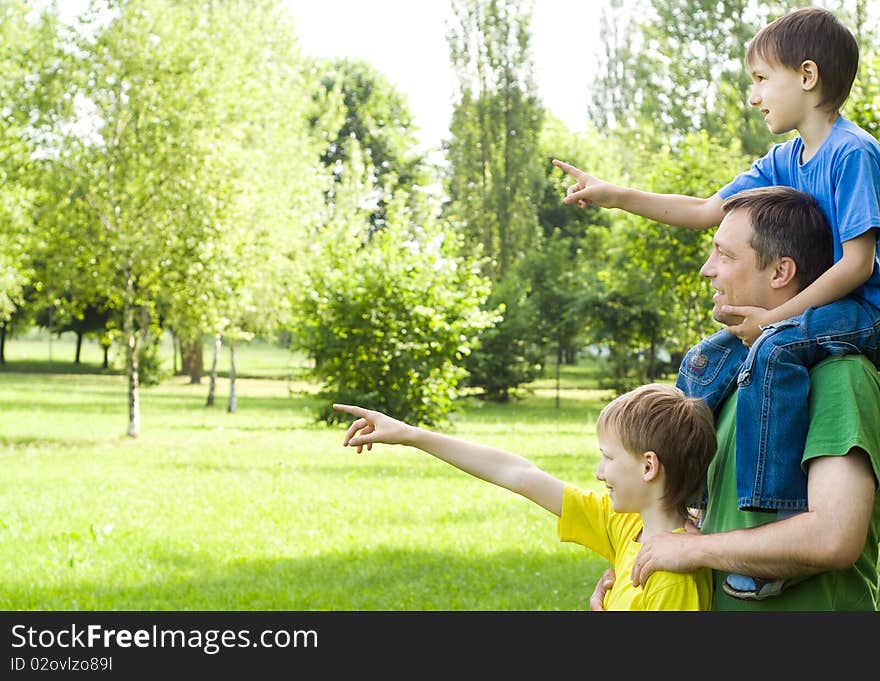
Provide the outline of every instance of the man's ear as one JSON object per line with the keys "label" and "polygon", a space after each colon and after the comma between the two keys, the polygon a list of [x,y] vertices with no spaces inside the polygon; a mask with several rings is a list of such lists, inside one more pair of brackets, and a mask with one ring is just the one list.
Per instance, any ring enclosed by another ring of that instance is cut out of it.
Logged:
{"label": "man's ear", "polygon": [[649,450],[643,453],[642,457],[643,469],[643,479],[647,482],[655,479],[659,475],[661,467],[660,461],[655,452]]}
{"label": "man's ear", "polygon": [[800,73],[802,80],[802,88],[806,91],[812,91],[818,86],[819,78],[819,71],[818,66],[813,60],[806,60],[801,64]]}
{"label": "man's ear", "polygon": [[788,285],[794,281],[797,273],[797,266],[794,260],[786,255],[777,260],[775,265],[770,283],[771,287],[775,289],[781,289]]}

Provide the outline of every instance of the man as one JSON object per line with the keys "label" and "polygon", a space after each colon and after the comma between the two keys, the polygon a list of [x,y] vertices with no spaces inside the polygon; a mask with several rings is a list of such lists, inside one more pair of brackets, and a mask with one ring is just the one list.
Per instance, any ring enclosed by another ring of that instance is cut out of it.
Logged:
{"label": "man", "polygon": [[[861,355],[845,355],[852,350],[839,343],[831,349],[834,355],[811,370],[810,428],[802,462],[808,490],[808,511],[779,520],[771,513],[740,511],[737,502],[735,472],[736,393],[726,400],[717,417],[718,451],[707,476],[707,501],[700,532],[658,535],[645,541],[630,575],[620,576],[641,587],[656,570],[689,571],[699,566],[714,568],[715,610],[877,610],[879,584],[877,563],[880,538],[880,495],[876,494],[880,470],[880,382],[876,369]],[[812,255],[818,250],[830,251],[829,238],[820,236],[797,211],[819,210],[810,196],[780,186],[743,191],[724,202],[725,215],[713,239],[713,251],[700,271],[715,288],[713,316],[725,325],[738,323],[726,312],[726,306],[776,307],[795,295],[816,276]],[[781,594],[759,600],[740,600],[724,591],[725,578],[730,572],[790,581]],[[605,574],[591,600],[591,607],[597,608],[609,579]],[[783,208],[789,219],[779,219]]]}

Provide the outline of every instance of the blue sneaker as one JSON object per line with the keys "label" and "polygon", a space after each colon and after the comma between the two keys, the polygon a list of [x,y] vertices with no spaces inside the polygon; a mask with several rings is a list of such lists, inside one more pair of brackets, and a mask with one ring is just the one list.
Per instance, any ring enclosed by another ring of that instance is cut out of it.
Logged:
{"label": "blue sneaker", "polygon": [[734,598],[745,600],[754,600],[758,601],[777,596],[785,589],[793,583],[801,580],[788,580],[784,579],[768,580],[730,573],[723,584],[723,591]]}

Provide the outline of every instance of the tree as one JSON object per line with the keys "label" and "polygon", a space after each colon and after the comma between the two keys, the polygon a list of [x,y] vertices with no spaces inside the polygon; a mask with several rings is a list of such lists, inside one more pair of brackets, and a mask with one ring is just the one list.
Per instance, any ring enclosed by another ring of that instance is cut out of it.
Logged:
{"label": "tree", "polygon": [[642,127],[661,142],[675,145],[689,133],[704,129],[719,143],[737,142],[747,155],[756,157],[764,154],[772,141],[770,133],[748,103],[751,80],[744,63],[745,49],[748,42],[763,25],[789,7],[793,3],[748,0],[672,0],[664,3],[640,3],[626,10],[623,2],[615,1],[602,15],[605,55],[591,109],[593,120],[600,126]]}
{"label": "tree", "polygon": [[30,255],[35,234],[29,208],[38,201],[40,182],[34,177],[37,171],[24,138],[31,124],[30,110],[46,97],[32,76],[46,68],[54,59],[54,44],[49,38],[57,31],[58,17],[48,8],[43,12],[36,12],[22,0],[8,0],[0,10],[0,101],[4,102],[0,110],[0,196],[0,363],[5,362],[4,347],[6,335],[11,328],[14,314],[20,321],[25,317],[21,312],[26,296],[35,296]]}
{"label": "tree", "polygon": [[[44,183],[57,199],[42,209],[37,219],[46,238],[43,254],[54,269],[47,277],[57,291],[70,290],[70,281],[90,281],[94,295],[120,312],[128,378],[130,436],[140,433],[138,348],[151,337],[158,338],[162,318],[173,319],[178,331],[199,329],[199,315],[217,318],[216,309],[204,309],[217,299],[203,290],[194,298],[195,285],[209,278],[196,276],[217,260],[216,255],[237,247],[226,228],[252,204],[239,197],[266,198],[249,183],[241,149],[248,148],[248,136],[261,134],[248,117],[255,107],[270,100],[269,92],[255,103],[238,77],[236,49],[253,37],[250,20],[269,12],[281,17],[278,2],[246,4],[172,2],[168,0],[116,0],[92,5],[71,35],[58,37],[60,59],[41,74],[42,88],[51,94],[33,126],[32,145],[41,152]],[[277,131],[257,138],[278,147]],[[285,207],[282,218],[297,210],[294,203]],[[254,222],[237,223],[244,233]],[[250,46],[249,56],[259,52],[261,46]],[[278,33],[281,44],[290,36]],[[236,264],[248,268],[256,261]]]}
{"label": "tree", "polygon": [[481,0],[474,2],[455,0],[453,4],[455,22],[448,35],[451,59],[458,75],[458,92],[451,125],[452,137],[446,144],[448,167],[446,185],[449,199],[444,211],[447,219],[465,234],[470,245],[481,247],[487,259],[487,274],[496,282],[534,245],[538,232],[536,210],[543,182],[543,164],[538,152],[538,140],[543,114],[534,83],[530,47],[531,3],[523,0]]}
{"label": "tree", "polygon": [[516,269],[509,269],[502,280],[494,283],[485,305],[486,310],[497,310],[499,315],[494,324],[488,327],[477,336],[474,347],[465,360],[468,385],[482,390],[480,397],[495,402],[505,402],[515,395],[520,386],[528,383],[540,376],[544,361],[544,350],[539,329],[539,311],[529,296],[530,290],[527,279],[518,271],[522,266],[520,262]]}
{"label": "tree", "polygon": [[[167,322],[182,336],[196,339],[200,360],[203,334],[229,344],[233,366],[230,378],[229,411],[236,411],[234,346],[258,336],[269,337],[293,323],[290,301],[295,290],[298,261],[304,257],[302,246],[319,218],[330,176],[319,161],[322,146],[311,124],[311,94],[317,86],[310,64],[300,56],[292,25],[283,4],[266,2],[254,6],[242,5],[243,16],[233,17],[222,55],[224,97],[225,158],[235,173],[234,189],[224,196],[225,209],[215,224],[211,239],[202,243],[186,277],[171,299]],[[216,370],[212,368],[209,402],[216,384]]]}
{"label": "tree", "polygon": [[528,304],[519,270],[525,255],[537,247],[541,238],[538,211],[544,184],[544,162],[539,151],[539,138],[544,112],[537,95],[530,52],[532,3],[527,0],[455,0],[452,4],[454,18],[448,34],[451,61],[457,73],[458,85],[450,129],[452,134],[445,146],[448,164],[445,176],[447,199],[442,215],[452,228],[463,235],[469,248],[483,259],[485,273],[493,283],[493,292],[486,304],[488,312],[502,306],[504,319],[481,335],[479,343],[467,361],[470,385],[482,388],[486,397],[503,400],[523,382],[533,379],[541,364],[539,337],[535,334],[534,311]]}
{"label": "tree", "polygon": [[542,156],[547,159],[545,186],[538,214],[543,234],[537,248],[525,259],[531,295],[538,313],[543,345],[556,359],[557,379],[561,363],[573,363],[588,320],[582,310],[585,293],[605,262],[603,248],[612,220],[611,212],[592,206],[582,209],[566,205],[562,200],[572,180],[549,163],[554,158],[562,158],[601,177],[619,176],[621,172],[616,156],[620,141],[590,126],[582,133],[575,135],[557,119],[547,116],[541,135]]}
{"label": "tree", "polygon": [[[599,247],[603,260],[586,298],[590,333],[595,342],[606,343],[617,386],[624,390],[637,383],[653,380],[661,373],[659,354],[662,349],[671,355],[672,364],[693,343],[717,329],[710,316],[711,290],[699,271],[711,247],[712,233],[657,223],[628,213],[616,214],[606,239]],[[686,136],[677,152],[634,146],[631,173],[640,178],[640,183],[647,191],[708,197],[749,162],[737,149],[719,145],[703,132]]]}
{"label": "tree", "polygon": [[375,190],[364,172],[360,151],[355,143],[347,167],[342,176],[336,201],[328,207],[328,217],[305,245],[308,257],[294,305],[301,323],[292,330],[294,346],[311,354],[315,361],[313,375],[322,382],[320,417],[334,423],[342,416],[330,408],[333,401],[367,404],[416,423],[436,424],[452,410],[460,382],[466,373],[462,365],[477,333],[491,323],[492,316],[480,309],[488,292],[488,282],[477,274],[477,265],[463,255],[461,238],[435,220],[416,221],[405,197],[392,197],[387,207],[385,228],[370,232],[371,205],[363,199]]}
{"label": "tree", "polygon": [[[59,335],[68,332],[74,333],[76,337],[74,364],[79,366],[81,357],[82,342],[87,335],[95,335],[100,341],[106,336],[111,316],[111,312],[104,307],[88,303],[79,313],[72,313],[68,306],[57,308],[51,307],[45,308],[38,313],[36,319],[37,324]],[[106,353],[104,367],[107,368]]]}
{"label": "tree", "polygon": [[577,340],[584,330],[587,318],[582,314],[581,303],[583,297],[584,283],[592,274],[580,248],[580,241],[563,235],[559,230],[543,241],[542,247],[524,260],[525,275],[529,282],[529,301],[538,314],[537,324],[543,349],[554,357],[557,389],[556,403],[559,407],[560,370],[561,365],[574,357]]}
{"label": "tree", "polygon": [[415,197],[418,193],[412,190],[426,185],[427,181],[423,160],[415,151],[416,139],[412,118],[404,97],[392,87],[385,77],[364,61],[353,59],[340,59],[329,61],[319,60],[316,64],[316,86],[313,92],[309,120],[313,135],[322,144],[321,160],[333,175],[334,181],[327,190],[327,200],[333,203],[345,167],[349,167],[355,143],[363,156],[364,169],[376,190],[368,199],[373,208],[369,218],[372,231],[384,228],[388,201],[392,195]]}

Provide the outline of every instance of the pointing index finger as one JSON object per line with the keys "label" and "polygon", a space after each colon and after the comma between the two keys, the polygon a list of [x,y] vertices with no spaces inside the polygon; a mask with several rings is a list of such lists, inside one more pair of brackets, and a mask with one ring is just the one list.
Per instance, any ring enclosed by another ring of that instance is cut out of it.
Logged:
{"label": "pointing index finger", "polygon": [[553,165],[561,169],[565,172],[573,175],[579,172],[578,169],[571,165],[562,161],[553,158],[552,163]]}
{"label": "pointing index finger", "polygon": [[341,411],[359,417],[363,417],[367,416],[367,410],[357,406],[353,405],[348,405],[335,403],[331,406],[336,410]]}

